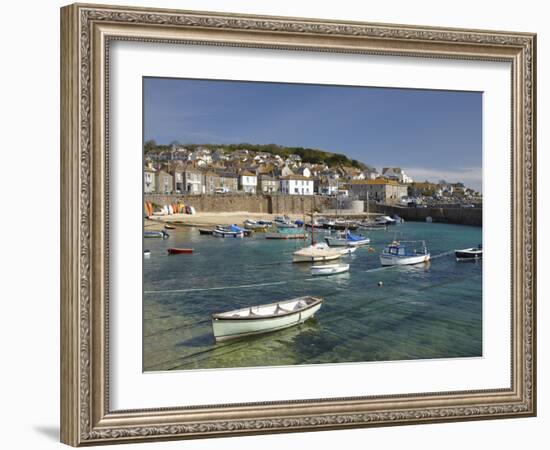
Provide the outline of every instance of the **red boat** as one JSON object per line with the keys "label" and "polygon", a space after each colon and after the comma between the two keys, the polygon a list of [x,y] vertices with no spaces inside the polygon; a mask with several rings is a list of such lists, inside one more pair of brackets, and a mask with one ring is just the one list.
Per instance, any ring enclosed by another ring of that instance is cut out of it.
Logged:
{"label": "red boat", "polygon": [[169,254],[189,254],[193,253],[193,249],[187,248],[168,248],[167,250]]}

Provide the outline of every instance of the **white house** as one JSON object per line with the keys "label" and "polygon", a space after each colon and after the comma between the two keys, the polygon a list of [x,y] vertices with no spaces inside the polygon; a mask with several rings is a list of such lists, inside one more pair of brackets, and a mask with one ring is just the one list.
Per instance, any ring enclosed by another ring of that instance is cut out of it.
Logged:
{"label": "white house", "polygon": [[248,193],[256,193],[257,189],[257,184],[258,180],[256,175],[250,172],[245,171],[239,174],[239,187],[241,191]]}
{"label": "white house", "polygon": [[311,177],[311,170],[306,166],[301,166],[297,171],[297,173],[303,176],[308,178]]}
{"label": "white house", "polygon": [[155,172],[156,172],[153,168],[149,167],[145,167],[144,170],[144,192],[146,193],[150,193],[155,192]]}
{"label": "white house", "polygon": [[383,168],[382,175],[384,178],[396,180],[403,184],[412,183],[413,179],[406,174],[402,168],[396,167],[387,167]]}
{"label": "white house", "polygon": [[310,178],[300,175],[288,175],[280,178],[280,189],[281,193],[291,195],[314,195],[314,180]]}

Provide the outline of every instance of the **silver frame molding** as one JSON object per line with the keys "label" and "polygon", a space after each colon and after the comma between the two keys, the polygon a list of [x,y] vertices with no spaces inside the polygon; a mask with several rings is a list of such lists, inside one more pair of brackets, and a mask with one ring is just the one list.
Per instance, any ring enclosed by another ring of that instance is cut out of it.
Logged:
{"label": "silver frame molding", "polygon": [[[61,441],[74,446],[142,441],[321,430],[360,427],[535,416],[536,412],[536,191],[535,127],[536,35],[527,33],[442,28],[216,13],[75,4],[61,8],[61,393]],[[509,389],[436,393],[411,393],[406,395],[320,399],[148,410],[114,411],[109,409],[108,368],[108,201],[108,79],[109,45],[114,40],[126,40],[325,52],[504,61],[512,64],[512,135],[512,268],[512,346],[511,365],[512,383]]]}

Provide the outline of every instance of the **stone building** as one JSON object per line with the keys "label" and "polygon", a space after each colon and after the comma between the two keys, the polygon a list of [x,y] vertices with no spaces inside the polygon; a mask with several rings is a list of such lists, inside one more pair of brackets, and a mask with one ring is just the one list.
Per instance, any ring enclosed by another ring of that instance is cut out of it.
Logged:
{"label": "stone building", "polygon": [[387,204],[398,204],[401,198],[407,195],[407,186],[399,183],[395,180],[381,179],[380,178],[375,180],[355,180],[350,182],[346,185],[350,196],[354,196],[361,200],[365,200],[376,201]]}

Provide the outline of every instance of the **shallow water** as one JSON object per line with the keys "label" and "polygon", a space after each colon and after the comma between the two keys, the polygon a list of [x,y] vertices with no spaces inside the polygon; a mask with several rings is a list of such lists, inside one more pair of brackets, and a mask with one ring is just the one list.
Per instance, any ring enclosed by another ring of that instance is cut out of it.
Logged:
{"label": "shallow water", "polygon": [[[482,228],[447,224],[410,223],[390,227],[385,231],[363,231],[371,240],[375,253],[362,248],[340,260],[351,264],[349,273],[323,277],[310,277],[308,263],[292,264],[292,252],[304,245],[303,241],[266,240],[262,232],[245,239],[224,239],[200,235],[197,229],[183,227],[170,231],[170,239],[145,239],[145,248],[151,250],[151,257],[144,260],[143,330],[144,370],[148,371],[374,361],[467,357],[482,356],[482,262],[456,262],[452,249],[476,246],[481,242]],[[210,314],[247,306],[274,302],[303,295],[312,295],[324,298],[323,305],[314,318],[301,325],[275,332],[216,344],[212,336]],[[378,254],[395,237],[405,240],[425,239],[432,256],[431,263],[404,267],[381,267]],[[196,251],[191,255],[167,255],[167,247],[192,247]]]}

